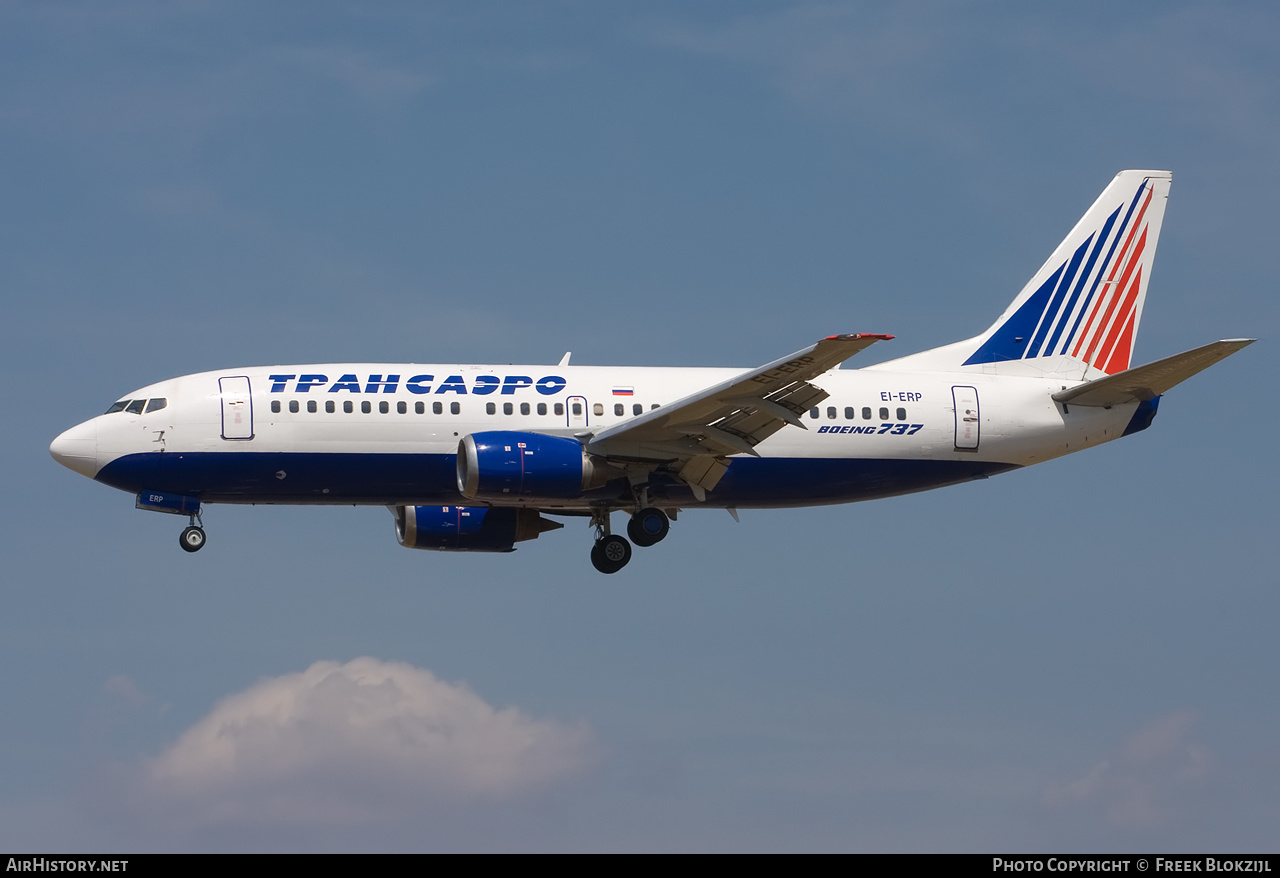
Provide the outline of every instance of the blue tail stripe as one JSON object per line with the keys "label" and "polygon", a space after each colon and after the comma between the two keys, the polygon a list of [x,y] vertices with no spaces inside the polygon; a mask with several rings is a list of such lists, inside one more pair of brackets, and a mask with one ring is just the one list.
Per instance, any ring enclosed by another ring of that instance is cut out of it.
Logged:
{"label": "blue tail stripe", "polygon": [[[1046,355],[1053,354],[1068,320],[1083,288],[1090,276],[1101,250],[1105,244],[1111,228],[1121,208],[1117,208],[1108,218],[1100,232],[1083,270],[1079,277],[1070,297],[1061,312],[1061,317],[1054,332],[1050,338],[1045,351]],[[1070,335],[1066,340],[1070,342]]]}
{"label": "blue tail stripe", "polygon": [[1010,317],[965,361],[963,365],[998,362],[1022,359],[1027,349],[1027,338],[1033,333],[1038,322],[1065,266],[1059,267],[1025,303]]}
{"label": "blue tail stripe", "polygon": [[1067,272],[1052,299],[1047,305],[1034,340],[1027,350],[1027,357],[1033,357],[1038,356],[1042,345],[1058,313],[1062,299],[1066,296],[1066,292],[1073,281],[1086,252],[1093,240],[1092,234],[1076,250],[1071,259]]}

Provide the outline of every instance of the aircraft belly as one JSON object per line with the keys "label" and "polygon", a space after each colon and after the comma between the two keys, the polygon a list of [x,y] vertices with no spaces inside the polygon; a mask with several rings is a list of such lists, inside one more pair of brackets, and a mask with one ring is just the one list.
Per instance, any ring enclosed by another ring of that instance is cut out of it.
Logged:
{"label": "aircraft belly", "polygon": [[1017,468],[1012,464],[975,459],[946,460],[850,458],[829,459],[779,458],[751,459],[735,458],[714,492],[708,495],[708,505],[764,508],[846,503],[917,492],[983,478]]}
{"label": "aircraft belly", "polygon": [[129,492],[151,490],[197,496],[208,502],[310,504],[464,503],[456,489],[456,455],[432,454],[294,453],[280,452],[180,453],[134,454],[113,460],[98,473],[97,480]]}
{"label": "aircraft belly", "polygon": [[[207,503],[364,504],[436,503],[468,505],[456,492],[456,455],[436,454],[283,453],[279,452],[196,453],[176,452],[125,455],[105,465],[96,480],[128,492],[159,491],[200,497]],[[959,460],[734,458],[724,478],[703,504],[694,500],[687,486],[673,477],[656,473],[650,485],[653,500],[687,508],[696,506],[758,508],[844,503],[913,492],[972,480],[1012,469],[1016,465],[969,458]],[[611,484],[576,500],[536,505],[573,510],[587,509],[592,500],[618,499],[623,487]]]}

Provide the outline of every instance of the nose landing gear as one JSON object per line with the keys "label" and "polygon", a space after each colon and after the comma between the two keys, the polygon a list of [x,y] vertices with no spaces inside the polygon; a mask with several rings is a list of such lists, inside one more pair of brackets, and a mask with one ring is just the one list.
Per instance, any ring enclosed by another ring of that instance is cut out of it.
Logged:
{"label": "nose landing gear", "polygon": [[179,541],[182,548],[188,552],[196,552],[205,545],[206,539],[205,531],[201,528],[197,526],[189,526],[181,532]]}
{"label": "nose landing gear", "polygon": [[206,544],[206,534],[202,526],[202,520],[198,523],[198,516],[193,514],[190,518],[190,525],[181,532],[179,542],[182,549],[190,554],[199,551]]}

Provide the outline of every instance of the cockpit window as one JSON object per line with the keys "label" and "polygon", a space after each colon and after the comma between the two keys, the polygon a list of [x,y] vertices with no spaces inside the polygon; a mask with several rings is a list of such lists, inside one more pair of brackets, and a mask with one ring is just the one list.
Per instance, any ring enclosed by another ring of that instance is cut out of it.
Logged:
{"label": "cockpit window", "polygon": [[131,400],[121,400],[114,403],[104,414],[110,414],[123,411],[130,401]]}
{"label": "cockpit window", "polygon": [[144,412],[149,413],[166,408],[167,404],[167,398],[155,398],[148,400],[145,411]]}
{"label": "cockpit window", "polygon": [[125,409],[126,413],[137,414],[142,414],[146,399],[137,399],[129,402]]}

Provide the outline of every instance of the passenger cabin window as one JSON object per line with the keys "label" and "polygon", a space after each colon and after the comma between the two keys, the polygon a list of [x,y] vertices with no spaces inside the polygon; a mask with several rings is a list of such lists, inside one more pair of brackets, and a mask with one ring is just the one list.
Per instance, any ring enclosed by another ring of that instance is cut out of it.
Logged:
{"label": "passenger cabin window", "polygon": [[614,406],[614,412],[615,416],[623,416],[625,410],[624,405],[620,403],[616,403]]}
{"label": "passenger cabin window", "polygon": [[531,410],[529,403],[520,403],[520,415],[529,415]]}
{"label": "passenger cabin window", "polygon": [[372,409],[372,405],[371,402],[366,400],[361,402],[361,409],[362,413],[367,414],[371,413]]}
{"label": "passenger cabin window", "polygon": [[397,402],[397,412],[400,414],[406,414],[408,410],[407,403],[408,402],[402,401]]}
{"label": "passenger cabin window", "polygon": [[353,402],[349,400],[343,401],[343,409],[345,413],[353,413],[354,409]]}
{"label": "passenger cabin window", "polygon": [[435,401],[432,408],[433,414],[439,415],[443,413],[443,406],[442,402]]}
{"label": "passenger cabin window", "polygon": [[863,407],[862,412],[862,420],[872,420],[872,409],[869,407]]}
{"label": "passenger cabin window", "polygon": [[820,416],[820,412],[818,407],[814,407],[810,409],[810,415],[811,419],[818,419]]}
{"label": "passenger cabin window", "polygon": [[334,400],[326,400],[325,407],[326,413],[334,413],[336,408]]}
{"label": "passenger cabin window", "polygon": [[852,407],[845,407],[844,412],[844,417],[846,420],[850,420],[854,419],[855,415],[855,409]]}
{"label": "passenger cabin window", "polygon": [[556,416],[560,416],[564,415],[564,407],[562,403],[554,403],[554,413]]}
{"label": "passenger cabin window", "polygon": [[496,404],[492,402],[488,402],[486,405],[486,414],[491,415],[495,415],[497,411]]}
{"label": "passenger cabin window", "polygon": [[131,400],[124,410],[128,413],[135,414],[142,414],[146,401],[145,399]]}
{"label": "passenger cabin window", "polygon": [[513,404],[508,402],[503,404],[503,411],[504,415],[511,415],[514,413],[514,409]]}
{"label": "passenger cabin window", "polygon": [[316,413],[318,409],[317,402],[314,400],[308,400],[307,405],[307,411],[310,413]]}
{"label": "passenger cabin window", "polygon": [[906,408],[896,408],[896,414],[897,420],[901,421],[905,421],[907,419]]}
{"label": "passenger cabin window", "polygon": [[459,402],[455,401],[450,403],[450,410],[453,415],[457,415],[460,414],[461,407]]}
{"label": "passenger cabin window", "polygon": [[384,414],[388,414],[390,410],[389,402],[385,401],[381,401],[379,404],[379,409],[380,413]]}
{"label": "passenger cabin window", "polygon": [[147,414],[164,409],[167,405],[167,399],[163,398],[156,398],[148,400],[145,411]]}
{"label": "passenger cabin window", "polygon": [[879,416],[882,421],[888,420],[889,416],[889,409],[886,407],[881,407],[879,411]]}
{"label": "passenger cabin window", "polygon": [[536,410],[538,415],[547,415],[547,407],[546,403],[538,403]]}
{"label": "passenger cabin window", "polygon": [[272,413],[281,413],[281,404],[279,400],[272,400],[270,408]]}
{"label": "passenger cabin window", "polygon": [[415,413],[420,415],[425,413],[425,403],[421,401],[415,402]]}
{"label": "passenger cabin window", "polygon": [[581,403],[576,402],[572,404],[572,414],[575,416],[581,416],[583,412]]}
{"label": "passenger cabin window", "polygon": [[593,414],[598,417],[603,416],[604,412],[603,404],[599,403],[595,403],[593,406]]}
{"label": "passenger cabin window", "polygon": [[633,415],[637,416],[643,413],[643,405],[638,403],[633,405]]}
{"label": "passenger cabin window", "polygon": [[827,409],[827,415],[828,419],[835,419],[837,416],[837,409],[833,406],[828,406]]}
{"label": "passenger cabin window", "polygon": [[299,409],[299,404],[297,400],[289,400],[289,409],[290,413],[298,413]]}

